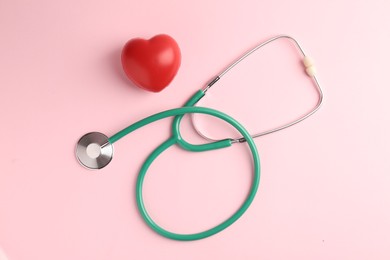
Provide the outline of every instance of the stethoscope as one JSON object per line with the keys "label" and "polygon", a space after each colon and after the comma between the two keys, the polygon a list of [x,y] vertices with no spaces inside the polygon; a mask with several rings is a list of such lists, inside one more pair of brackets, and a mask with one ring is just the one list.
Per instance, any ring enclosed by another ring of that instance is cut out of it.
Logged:
{"label": "stethoscope", "polygon": [[[100,169],[104,167],[112,160],[113,154],[113,144],[125,136],[142,127],[153,122],[169,117],[174,117],[172,124],[172,136],[156,148],[147,158],[140,170],[136,184],[136,199],[138,208],[143,219],[154,231],[165,237],[176,240],[183,240],[185,241],[202,239],[213,235],[223,230],[232,224],[243,215],[253,201],[258,188],[260,177],[260,161],[257,148],[253,139],[285,129],[302,121],[316,112],[322,104],[323,98],[323,93],[319,83],[315,75],[316,71],[312,60],[307,56],[298,42],[292,37],[285,35],[279,35],[261,43],[247,52],[229,66],[217,76],[212,79],[204,88],[198,91],[185,103],[183,107],[164,111],[145,118],[129,126],[110,137],[98,132],[94,132],[88,133],[81,137],[76,146],[76,157],[82,165],[90,169]],[[244,202],[236,212],[226,220],[214,227],[202,232],[191,234],[181,234],[173,233],[164,229],[155,223],[146,210],[143,200],[143,184],[145,176],[150,166],[157,157],[167,149],[173,145],[177,145],[186,150],[194,152],[200,152],[225,148],[231,146],[236,143],[247,143],[249,147],[253,161],[253,179],[249,193]],[[294,43],[302,55],[306,73],[312,78],[319,97],[318,101],[314,108],[302,116],[286,124],[266,131],[251,135],[240,123],[231,117],[219,111],[209,108],[195,106],[206,94],[206,92],[224,76],[229,71],[254,52],[264,46],[278,39],[282,38],[290,40]],[[192,144],[183,139],[180,130],[180,126],[182,119],[185,114],[206,114],[223,120],[235,128],[242,136],[238,138],[229,138],[218,140],[209,137],[199,130],[193,117],[192,118],[193,125],[197,133],[210,142],[205,144]]]}

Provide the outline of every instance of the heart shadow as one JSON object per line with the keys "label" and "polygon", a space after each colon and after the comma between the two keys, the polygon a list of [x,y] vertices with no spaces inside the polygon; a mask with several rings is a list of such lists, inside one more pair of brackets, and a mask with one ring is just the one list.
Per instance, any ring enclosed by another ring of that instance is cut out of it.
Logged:
{"label": "heart shadow", "polygon": [[138,93],[144,92],[142,90],[135,85],[132,81],[127,78],[123,70],[121,62],[121,56],[122,48],[118,48],[110,52],[107,56],[107,63],[110,69],[118,80],[117,80],[119,84],[117,85],[124,87],[128,90],[136,91]]}

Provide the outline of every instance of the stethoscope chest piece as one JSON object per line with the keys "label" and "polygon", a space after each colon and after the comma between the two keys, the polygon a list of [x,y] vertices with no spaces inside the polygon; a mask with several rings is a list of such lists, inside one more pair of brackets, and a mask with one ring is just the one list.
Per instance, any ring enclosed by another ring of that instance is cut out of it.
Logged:
{"label": "stethoscope chest piece", "polygon": [[80,138],[77,144],[76,149],[76,156],[80,163],[87,168],[92,169],[100,169],[104,167],[109,164],[112,159],[113,155],[113,145],[109,141],[107,136],[101,133],[97,132],[92,132],[86,134]]}

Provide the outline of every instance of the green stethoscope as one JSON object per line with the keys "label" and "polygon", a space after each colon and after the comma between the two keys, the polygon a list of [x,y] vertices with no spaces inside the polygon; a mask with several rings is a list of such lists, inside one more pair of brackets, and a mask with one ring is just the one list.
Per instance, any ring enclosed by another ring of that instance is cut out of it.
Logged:
{"label": "green stethoscope", "polygon": [[[100,169],[104,167],[111,161],[113,154],[113,144],[130,133],[150,123],[169,117],[174,117],[172,125],[172,136],[155,149],[148,157],[142,166],[137,179],[136,188],[136,199],[139,211],[145,222],[156,232],[165,237],[176,240],[186,241],[202,239],[213,235],[223,230],[232,224],[243,215],[253,201],[259,185],[260,175],[260,161],[257,148],[254,142],[253,138],[276,132],[291,126],[307,118],[318,110],[323,100],[323,94],[321,88],[315,75],[315,70],[312,61],[305,54],[298,42],[290,36],[282,35],[270,39],[258,45],[243,55],[209,83],[205,88],[196,92],[183,107],[169,110],[158,113],[143,119],[131,125],[110,137],[98,132],[93,132],[83,135],[77,144],[76,151],[77,158],[82,165],[90,169]],[[230,217],[218,225],[212,228],[202,232],[193,234],[179,234],[168,231],[159,226],[149,215],[145,207],[143,200],[143,182],[148,169],[155,159],[163,152],[170,147],[176,144],[186,150],[194,152],[200,152],[214,150],[229,147],[235,143],[246,143],[247,143],[250,149],[253,160],[253,179],[248,196],[238,210]],[[309,112],[297,119],[287,124],[267,131],[252,135],[237,121],[231,117],[219,111],[210,108],[198,107],[195,106],[205,95],[208,89],[213,85],[225,74],[240,62],[255,51],[269,43],[281,38],[285,38],[293,41],[303,55],[303,62],[306,68],[307,74],[312,77],[319,95],[319,99],[317,105]],[[209,143],[196,145],[189,143],[182,138],[180,131],[180,124],[182,119],[185,114],[205,114],[222,119],[239,131],[242,137],[238,138],[229,138],[221,140],[215,140],[208,137],[202,133],[195,127],[198,133],[207,140],[212,141]]]}

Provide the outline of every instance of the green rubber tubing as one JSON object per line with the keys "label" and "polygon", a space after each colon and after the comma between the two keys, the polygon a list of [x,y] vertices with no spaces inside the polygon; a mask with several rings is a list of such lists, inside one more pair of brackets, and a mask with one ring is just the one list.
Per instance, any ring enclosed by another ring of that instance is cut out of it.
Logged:
{"label": "green rubber tubing", "polygon": [[[159,234],[170,239],[184,241],[199,240],[213,235],[223,230],[232,224],[244,214],[252,202],[256,194],[259,185],[260,175],[260,161],[257,148],[251,136],[248,132],[241,124],[231,117],[219,111],[213,109],[201,107],[193,107],[204,95],[203,91],[198,91],[183,107],[169,110],[158,113],[143,119],[131,125],[109,138],[109,142],[113,143],[130,133],[146,125],[164,118],[175,116],[172,126],[172,136],[155,149],[148,157],[141,168],[137,179],[136,188],[136,199],[139,211],[144,221],[148,224],[150,228]],[[154,222],[147,212],[143,200],[143,184],[146,173],[152,163],[160,154],[173,145],[176,144],[189,151],[199,152],[218,149],[232,146],[232,139],[227,139],[205,144],[194,145],[187,142],[181,137],[180,130],[180,122],[184,115],[189,113],[197,113],[210,115],[221,119],[228,123],[238,130],[246,140],[251,152],[253,160],[253,178],[249,194],[238,210],[230,217],[218,225],[205,231],[192,234],[179,234],[168,231],[164,229]]]}

